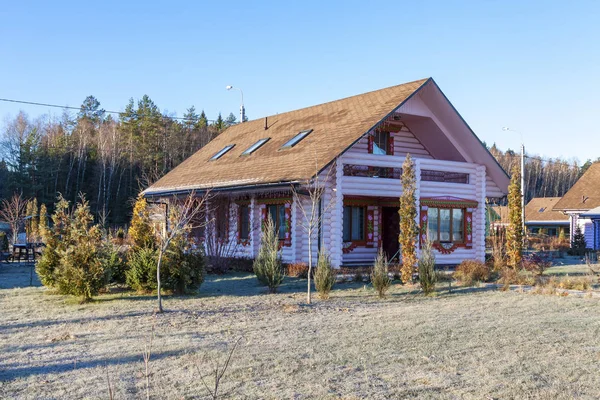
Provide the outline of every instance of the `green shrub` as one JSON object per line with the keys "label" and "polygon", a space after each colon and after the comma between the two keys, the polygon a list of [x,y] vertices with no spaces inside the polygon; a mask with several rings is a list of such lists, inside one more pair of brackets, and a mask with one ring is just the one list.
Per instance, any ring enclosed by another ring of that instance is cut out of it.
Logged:
{"label": "green shrub", "polygon": [[284,277],[284,272],[279,250],[279,240],[270,216],[265,222],[263,227],[260,247],[259,252],[253,264],[253,269],[260,283],[268,287],[271,293],[274,293],[282,282]]}
{"label": "green shrub", "polygon": [[318,261],[316,270],[314,276],[314,281],[316,289],[318,292],[321,299],[328,299],[331,290],[336,281],[336,274],[334,269],[332,268],[329,256],[325,252],[324,250],[321,250]]}
{"label": "green shrub", "polygon": [[120,251],[118,246],[116,246],[109,242],[103,250],[102,259],[107,277],[107,282],[109,283],[126,284],[126,272],[128,268],[125,255]]}
{"label": "green shrub", "polygon": [[380,248],[373,268],[370,276],[373,286],[377,292],[380,298],[384,298],[391,285],[391,280],[388,275],[388,261],[381,247]]}
{"label": "green shrub", "polygon": [[431,242],[427,241],[423,246],[421,250],[421,256],[418,262],[419,278],[420,285],[424,293],[427,295],[435,291],[435,285],[437,278],[435,270],[435,256],[432,250]]}
{"label": "green shrub", "polygon": [[128,264],[128,269],[126,272],[126,284],[138,292],[150,292],[157,288],[156,277],[158,256],[158,252],[154,249],[141,247],[129,253]]}
{"label": "green shrub", "polygon": [[42,254],[36,265],[36,272],[42,284],[47,287],[54,287],[56,283],[56,278],[55,273],[60,266],[61,258],[58,252],[59,248],[56,238],[50,235],[47,239],[46,245],[43,249]]}
{"label": "green shrub", "polygon": [[171,290],[175,293],[181,294],[198,289],[204,280],[206,263],[204,253],[200,251],[192,252],[188,252],[186,242],[183,236],[178,236],[172,240],[163,259],[163,263],[161,267],[161,287],[167,290]]}
{"label": "green shrub", "polygon": [[99,249],[100,231],[95,227],[91,227],[89,234],[89,238],[78,241],[76,245],[69,246],[61,255],[61,262],[56,274],[56,286],[60,294],[67,294],[82,297],[83,301],[87,301],[97,294],[106,284],[106,274]]}
{"label": "green shrub", "polygon": [[465,260],[460,264],[458,265],[454,274],[454,278],[459,281],[462,285],[471,286],[475,282],[483,282],[488,280],[490,276],[490,271],[487,265],[483,262],[476,260]]}
{"label": "green shrub", "polygon": [[68,294],[82,297],[83,301],[87,301],[97,294],[106,285],[106,272],[102,261],[101,242],[102,237],[100,228],[96,225],[92,226],[93,220],[88,201],[82,197],[74,212],[67,229],[66,249],[57,252],[60,256],[60,267],[55,271],[56,281],[56,286],[61,294]]}
{"label": "green shrub", "polygon": [[0,251],[7,251],[9,247],[9,243],[7,235],[5,232],[0,232]]}

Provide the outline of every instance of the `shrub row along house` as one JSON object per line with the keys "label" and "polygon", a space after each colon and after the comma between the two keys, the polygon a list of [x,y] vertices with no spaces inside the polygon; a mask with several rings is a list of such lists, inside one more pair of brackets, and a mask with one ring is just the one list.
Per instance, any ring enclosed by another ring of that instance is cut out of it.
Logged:
{"label": "shrub row along house", "polygon": [[225,247],[231,256],[252,258],[258,253],[261,221],[271,216],[277,227],[284,262],[306,262],[309,252],[305,216],[312,208],[309,194],[311,185],[321,185],[325,190],[314,210],[324,221],[314,233],[312,253],[315,258],[320,246],[328,251],[333,266],[371,264],[381,246],[390,258],[398,258],[400,176],[407,153],[413,157],[416,175],[417,226],[421,226],[417,248],[427,236],[434,242],[438,264],[456,264],[465,259],[485,260],[485,199],[499,199],[507,194],[508,176],[447,99],[433,79],[429,78],[231,126],[199,151],[143,192],[152,202],[195,191],[200,195],[209,190],[211,195],[205,218],[207,228],[193,232],[204,242],[209,254]]}
{"label": "shrub row along house", "polygon": [[569,216],[570,236],[572,241],[577,227],[579,227],[584,235],[588,248],[596,250],[600,250],[600,163],[593,163],[575,184],[556,204],[553,209]]}

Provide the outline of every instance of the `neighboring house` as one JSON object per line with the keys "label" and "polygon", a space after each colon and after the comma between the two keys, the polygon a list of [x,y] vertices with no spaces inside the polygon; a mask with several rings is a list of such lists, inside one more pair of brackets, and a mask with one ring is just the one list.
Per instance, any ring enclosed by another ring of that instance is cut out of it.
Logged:
{"label": "neighboring house", "polygon": [[504,232],[509,224],[508,211],[508,206],[488,206],[488,219],[491,233],[499,233]]}
{"label": "neighboring house", "polygon": [[566,238],[570,231],[569,226],[569,216],[559,211],[552,209],[562,197],[546,197],[542,198],[532,198],[525,208],[525,223],[528,234],[539,235],[538,234],[556,237],[560,235],[561,229],[564,233]]}
{"label": "neighboring house", "polygon": [[587,231],[591,231],[591,240],[587,240],[587,235],[586,240],[587,247],[596,250],[600,250],[600,207],[597,207],[589,211],[583,213],[579,215],[580,221],[590,221],[591,225]]}
{"label": "neighboring house", "polygon": [[571,242],[577,226],[580,227],[585,237],[587,245],[590,249],[597,241],[595,234],[593,221],[590,217],[589,211],[600,206],[600,163],[594,163],[588,169],[573,186],[555,205],[553,210],[562,212],[569,217],[570,237]]}
{"label": "neighboring house", "polygon": [[[311,203],[307,195],[307,182],[317,179],[326,189],[316,212],[321,213],[324,222],[314,237],[313,256],[323,246],[329,254],[333,266],[371,264],[380,245],[390,258],[398,254],[400,177],[402,165],[408,152],[413,157],[417,179],[416,197],[418,210],[417,221],[421,227],[419,241],[425,240],[428,233],[436,249],[436,259],[439,264],[456,264],[465,259],[485,260],[486,199],[499,199],[507,194],[509,177],[446,98],[433,79],[429,78],[231,126],[196,153],[143,192],[150,200],[166,201],[171,196],[194,192],[201,194],[210,191],[212,197],[207,208],[207,230],[197,235],[205,237],[207,249],[214,243],[230,243],[236,248],[230,252],[237,257],[255,257],[259,248],[262,222],[270,215],[276,224],[284,262],[307,262],[309,252],[307,235],[303,227],[303,209],[310,213]],[[291,186],[300,194],[300,201],[292,195]]]}

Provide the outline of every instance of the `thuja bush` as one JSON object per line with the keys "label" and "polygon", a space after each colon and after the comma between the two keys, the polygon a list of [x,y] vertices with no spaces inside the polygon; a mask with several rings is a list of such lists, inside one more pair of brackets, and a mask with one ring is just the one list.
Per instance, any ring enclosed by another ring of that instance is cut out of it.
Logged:
{"label": "thuja bush", "polygon": [[314,276],[314,281],[316,289],[318,292],[321,299],[329,299],[329,294],[336,280],[336,274],[334,270],[331,265],[330,259],[326,252],[322,249],[319,255],[317,266]]}
{"label": "thuja bush", "polygon": [[377,292],[380,298],[384,298],[391,285],[391,280],[388,274],[389,272],[388,261],[381,247],[380,248],[374,265],[370,276],[373,286]]}
{"label": "thuja bush", "polygon": [[47,287],[56,287],[56,275],[61,263],[61,255],[66,249],[68,243],[70,222],[71,216],[69,210],[69,203],[60,195],[55,206],[55,211],[52,217],[53,224],[52,228],[45,231],[45,245],[41,257],[36,265],[36,272],[42,284]]}
{"label": "thuja bush", "polygon": [[437,278],[435,271],[435,264],[436,260],[433,251],[431,241],[426,241],[421,250],[421,256],[418,262],[419,280],[421,288],[425,294],[429,294],[435,291],[435,286]]}
{"label": "thuja bush", "polygon": [[284,277],[284,272],[279,250],[279,241],[273,222],[269,216],[265,222],[263,227],[259,252],[253,264],[253,269],[259,282],[268,287],[271,293],[274,293],[282,282]]}

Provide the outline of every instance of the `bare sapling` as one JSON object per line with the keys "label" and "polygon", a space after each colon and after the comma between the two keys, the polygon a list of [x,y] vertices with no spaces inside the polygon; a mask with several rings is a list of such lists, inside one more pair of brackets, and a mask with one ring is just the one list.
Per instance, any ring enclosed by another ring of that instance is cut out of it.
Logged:
{"label": "bare sapling", "polygon": [[334,206],[333,196],[329,197],[329,201],[324,201],[325,194],[336,168],[335,165],[329,167],[326,172],[319,173],[317,160],[315,155],[315,174],[313,178],[304,182],[300,187],[292,186],[293,201],[299,211],[300,217],[297,221],[307,236],[308,244],[308,268],[307,291],[307,304],[311,304],[311,281],[313,266],[313,246],[315,238],[323,222],[324,215]]}
{"label": "bare sapling", "polygon": [[10,227],[12,236],[12,244],[16,243],[18,239],[19,228],[25,215],[28,200],[22,197],[22,195],[14,193],[11,198],[2,200],[0,208],[0,219],[2,219],[8,223]]}
{"label": "bare sapling", "polygon": [[[199,368],[197,369],[200,374],[201,380],[205,388],[208,393],[209,398],[216,400],[219,398],[223,398],[227,397],[227,392],[220,397],[219,392],[223,378],[231,362],[234,353],[242,338],[240,336],[231,349],[226,359],[225,363],[221,366],[217,361],[213,369],[209,375],[203,376]],[[212,375],[214,380],[213,385],[209,386],[209,385],[204,378]]]}
{"label": "bare sapling", "polygon": [[[158,251],[157,270],[156,274],[157,282],[157,297],[158,305],[157,312],[163,312],[161,292],[161,267],[165,253],[174,239],[183,234],[189,229],[205,226],[205,222],[199,221],[196,217],[204,211],[205,205],[209,195],[209,191],[199,196],[194,190],[187,195],[183,201],[174,196],[168,203],[162,203],[165,207],[164,212],[165,226],[157,232]],[[192,226],[195,221],[199,226]]]}

